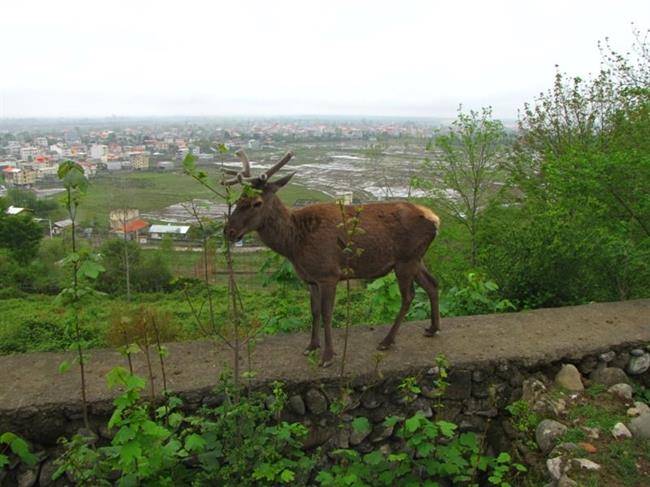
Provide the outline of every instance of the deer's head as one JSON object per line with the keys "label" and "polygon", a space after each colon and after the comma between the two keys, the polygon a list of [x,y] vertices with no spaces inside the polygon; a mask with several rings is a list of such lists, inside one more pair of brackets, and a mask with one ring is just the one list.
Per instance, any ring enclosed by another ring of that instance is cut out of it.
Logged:
{"label": "deer's head", "polygon": [[250,176],[250,163],[244,152],[240,150],[236,153],[242,162],[243,170],[238,172],[228,170],[227,172],[235,177],[224,182],[225,185],[242,184],[244,189],[230,217],[224,230],[226,237],[233,241],[240,240],[245,234],[259,229],[272,216],[272,212],[277,210],[276,205],[276,192],[288,183],[295,173],[290,174],[274,181],[270,181],[270,177],[278,171],[293,157],[293,153],[289,152],[277,163],[265,172],[257,176]]}

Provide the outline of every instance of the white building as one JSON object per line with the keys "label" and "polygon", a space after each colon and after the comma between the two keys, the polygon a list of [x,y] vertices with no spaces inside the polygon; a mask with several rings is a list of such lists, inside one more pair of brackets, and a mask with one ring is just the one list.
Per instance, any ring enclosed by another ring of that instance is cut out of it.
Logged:
{"label": "white building", "polygon": [[165,235],[169,235],[174,236],[177,238],[185,238],[191,226],[183,225],[175,225],[169,224],[163,225],[155,224],[150,226],[149,230],[149,234],[152,239],[162,239]]}
{"label": "white building", "polygon": [[39,148],[28,146],[30,147],[24,147],[20,148],[20,159],[24,161],[27,161],[37,156],[39,152]]}
{"label": "white building", "polygon": [[90,155],[91,159],[99,160],[102,162],[106,162],[108,157],[108,146],[104,144],[93,144],[90,148]]}

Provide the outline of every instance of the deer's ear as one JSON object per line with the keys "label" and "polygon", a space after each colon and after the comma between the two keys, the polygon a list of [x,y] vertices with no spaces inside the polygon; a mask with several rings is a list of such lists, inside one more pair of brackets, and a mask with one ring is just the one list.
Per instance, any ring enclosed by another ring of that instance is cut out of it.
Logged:
{"label": "deer's ear", "polygon": [[295,172],[294,172],[268,184],[269,189],[273,192],[275,193],[276,192],[287,184],[295,174]]}

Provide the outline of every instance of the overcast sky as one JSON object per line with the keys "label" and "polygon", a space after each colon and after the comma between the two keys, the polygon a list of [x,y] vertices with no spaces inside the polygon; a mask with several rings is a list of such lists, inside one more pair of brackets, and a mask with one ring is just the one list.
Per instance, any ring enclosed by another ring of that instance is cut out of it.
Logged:
{"label": "overcast sky", "polygon": [[650,23],[650,0],[533,1],[417,1],[399,0],[253,1],[179,0],[173,1],[3,0],[0,9],[0,117],[66,116],[211,115],[288,115],[305,114],[451,116],[460,102],[469,107],[491,104],[499,117],[516,117],[517,108],[551,85],[556,63],[571,74],[588,75],[599,67],[597,41],[607,36],[623,50],[631,45],[631,21],[646,29]]}

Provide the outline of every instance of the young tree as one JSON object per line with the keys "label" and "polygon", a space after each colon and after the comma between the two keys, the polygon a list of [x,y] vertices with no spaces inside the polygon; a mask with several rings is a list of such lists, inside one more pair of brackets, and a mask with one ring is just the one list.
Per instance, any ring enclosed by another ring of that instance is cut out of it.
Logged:
{"label": "young tree", "polygon": [[502,123],[492,118],[492,111],[490,107],[483,108],[480,112],[471,110],[468,114],[459,106],[457,117],[447,131],[438,131],[433,140],[427,147],[433,156],[425,161],[425,166],[432,172],[431,179],[416,178],[412,184],[416,187],[426,190],[436,203],[446,209],[448,213],[468,230],[471,243],[471,264],[476,265],[477,250],[476,235],[478,230],[481,210],[485,208],[496,193],[494,185],[498,180],[498,168],[505,151],[506,136]]}

